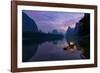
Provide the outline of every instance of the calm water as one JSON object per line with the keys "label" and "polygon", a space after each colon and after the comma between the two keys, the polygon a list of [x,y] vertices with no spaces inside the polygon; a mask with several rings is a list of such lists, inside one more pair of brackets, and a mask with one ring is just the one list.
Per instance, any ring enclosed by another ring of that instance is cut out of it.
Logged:
{"label": "calm water", "polygon": [[83,53],[79,50],[74,50],[73,52],[70,50],[66,50],[62,49],[67,45],[67,41],[66,43],[65,39],[61,40],[51,41],[49,42],[47,41],[40,44],[33,43],[29,44],[23,44],[23,62],[27,62],[40,61],[47,61],[62,60],[72,60],[81,59],[81,53]]}

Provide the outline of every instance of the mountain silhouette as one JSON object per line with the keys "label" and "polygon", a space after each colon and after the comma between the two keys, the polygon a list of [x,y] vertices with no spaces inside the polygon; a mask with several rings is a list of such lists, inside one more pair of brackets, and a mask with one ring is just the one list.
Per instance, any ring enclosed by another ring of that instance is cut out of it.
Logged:
{"label": "mountain silhouette", "polygon": [[22,28],[23,32],[38,32],[38,28],[35,21],[29,17],[26,13],[22,12]]}
{"label": "mountain silhouette", "polygon": [[68,27],[67,31],[66,32],[66,37],[68,38],[73,36],[74,34],[74,28]]}

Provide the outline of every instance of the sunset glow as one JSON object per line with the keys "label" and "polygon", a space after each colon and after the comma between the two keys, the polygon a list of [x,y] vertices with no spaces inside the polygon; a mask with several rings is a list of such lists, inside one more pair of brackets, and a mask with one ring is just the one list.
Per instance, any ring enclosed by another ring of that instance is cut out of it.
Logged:
{"label": "sunset glow", "polygon": [[37,23],[38,29],[43,31],[44,32],[49,33],[47,32],[52,32],[52,30],[56,29],[57,31],[62,32],[63,32],[63,33],[67,31],[67,29],[69,26],[73,28],[74,28],[76,24],[79,20],[83,18],[84,14],[85,13],[81,13],[69,12],[55,12],[51,11],[53,12],[47,11],[35,11],[27,10],[23,10],[23,12],[24,12]]}

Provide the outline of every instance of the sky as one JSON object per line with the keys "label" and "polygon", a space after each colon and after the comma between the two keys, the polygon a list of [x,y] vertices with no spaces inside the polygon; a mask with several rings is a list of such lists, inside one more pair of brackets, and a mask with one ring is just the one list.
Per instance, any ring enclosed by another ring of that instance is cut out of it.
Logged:
{"label": "sky", "polygon": [[41,31],[48,33],[49,32],[53,32],[51,31],[55,29],[59,31],[57,32],[64,32],[62,33],[66,32],[69,26],[73,28],[74,28],[77,22],[84,17],[84,13],[80,13],[70,12],[62,12],[48,11],[42,11],[28,10],[23,10],[23,12],[27,14],[29,17],[35,21],[37,25],[39,30],[43,30]]}

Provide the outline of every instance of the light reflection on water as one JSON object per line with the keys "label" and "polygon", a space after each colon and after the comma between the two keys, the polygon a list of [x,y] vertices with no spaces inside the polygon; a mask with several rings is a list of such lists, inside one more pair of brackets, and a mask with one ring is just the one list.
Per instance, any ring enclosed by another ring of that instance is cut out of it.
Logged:
{"label": "light reflection on water", "polygon": [[[64,50],[63,48],[68,45],[67,42],[68,41],[65,41],[64,39],[62,40],[53,41],[49,42],[45,42],[41,44],[36,45],[36,44],[32,46],[33,45],[24,45],[24,49],[23,47],[24,50],[26,47],[26,52],[25,50],[23,55],[24,57],[24,54],[28,55],[26,58],[28,60],[24,60],[24,61],[28,62],[37,61],[47,61],[62,60],[72,60],[81,59],[81,54],[83,53],[79,50],[74,50],[74,52],[72,52],[69,50]],[[29,53],[27,50],[30,50]],[[24,59],[24,58],[26,57],[22,58]],[[34,50],[35,49],[37,50]]]}

